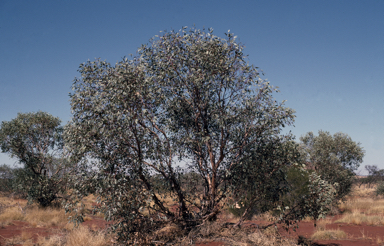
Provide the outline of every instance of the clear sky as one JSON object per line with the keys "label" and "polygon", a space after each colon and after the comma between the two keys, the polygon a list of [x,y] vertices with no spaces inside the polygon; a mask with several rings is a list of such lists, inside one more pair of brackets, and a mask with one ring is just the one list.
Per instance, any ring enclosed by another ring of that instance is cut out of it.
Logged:
{"label": "clear sky", "polygon": [[[309,131],[316,132],[321,129],[331,133],[342,132],[349,134],[354,141],[360,142],[366,152],[363,165],[376,165],[384,169],[384,37],[384,1],[354,1],[350,0],[326,1],[228,1],[222,0],[198,1],[194,0],[154,1],[116,1],[71,1],[38,1],[0,0],[0,121],[8,121],[16,117],[18,112],[28,112],[45,111],[61,118],[64,124],[71,119],[69,96],[73,79],[80,75],[77,71],[79,64],[99,57],[113,64],[130,54],[135,54],[138,47],[162,30],[179,29],[183,26],[212,27],[215,35],[223,37],[229,28],[246,47],[244,53],[249,55],[249,62],[262,69],[272,85],[279,86],[281,92],[275,96],[279,100],[287,100],[286,105],[296,110],[295,127],[289,128],[297,138]],[[4,154],[0,154],[0,164],[13,164],[17,160],[10,159]]]}

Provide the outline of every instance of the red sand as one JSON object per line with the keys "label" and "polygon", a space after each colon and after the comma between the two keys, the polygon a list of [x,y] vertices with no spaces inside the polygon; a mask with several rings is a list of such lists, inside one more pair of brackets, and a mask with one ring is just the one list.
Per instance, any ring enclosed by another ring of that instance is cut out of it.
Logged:
{"label": "red sand", "polygon": [[[328,240],[314,241],[319,246],[368,246],[366,245],[378,246],[377,241],[377,237],[384,241],[384,226],[355,225],[342,223],[336,223],[332,222],[331,224],[327,224],[325,229],[339,229],[343,231],[347,234],[348,240]],[[42,236],[45,237],[58,233],[58,229],[53,227],[47,228],[32,227],[28,223],[20,221],[15,221],[10,225],[0,229],[0,244],[5,243],[6,239],[11,239],[21,235],[24,231],[36,242],[37,238]],[[309,239],[316,229],[314,226],[313,222],[299,222],[299,228],[295,231],[291,230],[288,232],[281,228],[278,229],[282,236],[297,240],[299,236],[303,236]],[[100,218],[95,217],[83,223],[84,225],[94,229],[103,229],[107,227],[107,222]],[[256,224],[265,224],[265,221],[252,221],[244,223],[243,227],[254,227],[257,231]],[[195,245],[202,246],[223,246],[227,244],[220,242],[211,242],[209,243],[200,243]],[[331,217],[333,222],[341,216],[334,216],[336,217]]]}

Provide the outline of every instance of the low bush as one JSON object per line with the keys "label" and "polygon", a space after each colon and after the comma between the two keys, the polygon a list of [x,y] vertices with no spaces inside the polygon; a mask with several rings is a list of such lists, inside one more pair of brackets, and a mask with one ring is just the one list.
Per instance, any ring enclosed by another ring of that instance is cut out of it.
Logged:
{"label": "low bush", "polygon": [[376,195],[384,195],[384,182],[380,182],[377,186],[375,191]]}
{"label": "low bush", "polygon": [[321,231],[317,231],[312,235],[311,239],[314,240],[328,240],[343,239],[347,238],[347,236],[345,232],[340,230],[319,230]]}

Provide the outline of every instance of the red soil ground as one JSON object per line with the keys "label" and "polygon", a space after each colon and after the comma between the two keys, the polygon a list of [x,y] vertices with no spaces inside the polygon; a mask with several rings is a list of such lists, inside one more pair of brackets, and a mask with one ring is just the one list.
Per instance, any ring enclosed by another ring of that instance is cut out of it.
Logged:
{"label": "red soil ground", "polygon": [[[337,216],[331,216],[327,217],[332,219],[332,223],[325,225],[326,229],[338,229],[344,231],[347,235],[348,239],[342,240],[312,240],[313,246],[384,246],[384,242],[380,244],[377,243],[377,237],[384,241],[384,226],[355,225],[351,224],[339,223],[334,223],[342,216],[340,215]],[[316,230],[313,222],[299,222],[299,228],[295,231],[291,230],[287,232],[286,230],[279,226],[278,228],[279,232],[282,237],[291,238],[297,241],[300,235],[301,236],[309,240]],[[256,230],[258,225],[264,225],[268,224],[264,221],[248,221],[243,224],[242,227],[253,228]],[[208,243],[201,243],[195,245],[202,246],[228,246],[231,244],[226,244],[223,242],[212,242]]]}
{"label": "red soil ground", "polygon": [[[384,226],[355,225],[342,223],[333,223],[341,216],[331,217],[333,222],[326,225],[326,229],[339,229],[343,231],[347,234],[348,240],[328,240],[314,241],[314,245],[323,246],[372,246],[380,246],[377,242],[377,238],[384,240]],[[1,228],[0,229],[0,245],[5,245],[6,241],[21,235],[22,233],[26,234],[36,242],[38,237],[47,237],[47,236],[60,233],[59,229],[53,227],[47,228],[31,227],[28,223],[20,221],[14,221],[11,225]],[[290,230],[288,233],[284,229],[280,228],[279,229],[280,234],[285,237],[292,238],[296,240],[299,236],[303,236],[309,239],[316,229],[314,226],[313,222],[299,222],[299,228],[295,231]],[[106,228],[107,224],[103,219],[95,217],[83,223],[83,225],[88,226],[93,229],[102,229]],[[243,226],[257,229],[257,224],[261,225],[267,223],[262,221],[251,221],[244,224]],[[211,242],[209,243],[201,243],[195,245],[202,246],[220,246],[229,245],[222,242]]]}
{"label": "red soil ground", "polygon": [[13,221],[12,224],[0,229],[0,245],[20,245],[18,244],[14,244],[11,242],[16,242],[16,237],[21,237],[22,233],[24,233],[25,237],[27,237],[33,240],[35,243],[38,237],[46,237],[50,235],[57,234],[60,232],[55,227],[47,228],[32,227],[28,223],[20,221]]}
{"label": "red soil ground", "polygon": [[[319,245],[325,245],[329,246],[333,245],[348,246],[366,246],[370,245],[375,246],[381,246],[377,242],[377,238],[383,239],[384,235],[384,226],[355,225],[342,223],[332,223],[326,225],[326,229],[339,229],[343,231],[347,234],[347,240],[314,240],[313,242]],[[284,230],[280,228],[280,234],[287,237],[296,239],[300,236],[304,236],[306,238],[310,238],[316,230],[314,226],[313,222],[300,222],[299,227],[295,232],[291,231],[288,233]],[[333,219],[334,222],[337,218],[336,216]]]}
{"label": "red soil ground", "polygon": [[[22,236],[22,233],[28,237],[28,239],[32,239],[34,243],[36,242],[38,237],[48,237],[52,235],[56,235],[61,233],[57,227],[32,227],[29,223],[21,221],[13,221],[10,225],[0,228],[0,246],[5,245],[13,245],[15,246],[20,244],[11,243],[17,241],[16,238]],[[82,225],[90,227],[92,229],[105,229],[108,224],[105,220],[96,217],[89,220],[85,221]]]}

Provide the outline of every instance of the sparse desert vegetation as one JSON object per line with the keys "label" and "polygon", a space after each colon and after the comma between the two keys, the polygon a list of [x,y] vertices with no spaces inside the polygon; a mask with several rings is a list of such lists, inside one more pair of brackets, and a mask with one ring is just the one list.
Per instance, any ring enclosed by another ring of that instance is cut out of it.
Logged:
{"label": "sparse desert vegetation", "polygon": [[64,209],[51,207],[47,208],[42,208],[34,204],[30,205],[27,204],[27,200],[19,199],[13,199],[7,197],[3,194],[0,198],[0,202],[2,205],[0,216],[0,222],[2,226],[8,225],[12,223],[12,221],[23,221],[29,223],[33,227],[39,227],[62,226],[68,223],[68,217],[69,215],[65,213]]}
{"label": "sparse desert vegetation", "polygon": [[[139,48],[135,57],[125,58],[114,66],[100,59],[81,64],[78,70],[82,76],[75,79],[70,97],[73,117],[65,127],[60,125],[60,119],[44,112],[20,113],[12,121],[2,121],[0,129],[0,146],[2,151],[17,159],[22,166],[16,169],[0,165],[1,190],[4,194],[0,213],[1,233],[14,232],[9,236],[2,236],[4,244],[45,245],[189,245],[214,241],[229,245],[296,245],[302,241],[283,233],[301,230],[313,221],[317,227],[305,232],[310,240],[336,240],[353,238],[345,225],[382,226],[383,202],[381,198],[384,189],[382,183],[384,172],[373,166],[367,166],[370,176],[358,184],[354,173],[362,162],[364,149],[348,135],[340,132],[333,134],[320,130],[317,136],[310,132],[302,136],[298,142],[291,133],[283,134],[283,128],[294,123],[294,111],[273,98],[277,89],[264,80],[255,66],[249,65],[243,53],[244,47],[229,30],[224,39],[213,35],[213,29],[199,30],[193,27],[164,33]],[[325,215],[344,213],[335,221]],[[339,223],[343,228],[330,228]]]}
{"label": "sparse desert vegetation", "polygon": [[347,200],[340,203],[339,206],[340,209],[346,212],[354,212],[368,214],[384,214],[384,199],[373,198],[367,197],[355,197],[355,193],[354,192],[352,197]]}
{"label": "sparse desert vegetation", "polygon": [[[1,207],[0,220],[2,224],[0,231],[19,224],[18,220],[26,223],[19,225],[20,232],[11,237],[1,239],[2,245],[14,245],[19,244],[23,245],[50,246],[78,245],[97,246],[112,245],[116,240],[116,236],[107,231],[105,227],[101,227],[90,224],[77,227],[68,221],[68,216],[62,208],[41,208],[36,205],[28,205],[26,200],[13,198],[4,194],[0,197]],[[157,229],[150,238],[154,245],[161,245],[171,241],[173,245],[192,245],[198,243],[220,242],[226,245],[260,245],[271,246],[298,245],[298,237],[282,234],[281,229],[277,229],[273,226],[266,229],[261,229],[263,224],[269,223],[275,219],[273,214],[269,212],[251,217],[251,224],[246,224],[241,227],[232,227],[237,220],[235,215],[228,211],[222,213],[217,221],[207,223],[185,234],[176,224],[169,224]],[[372,187],[363,192],[364,187],[355,185],[352,189],[351,195],[347,196],[345,201],[339,203],[339,208],[342,212],[336,220],[331,216],[318,220],[312,234],[308,235],[306,242],[314,243],[320,241],[348,240],[359,240],[363,242],[373,242],[380,246],[384,240],[381,234],[372,234],[367,226],[371,228],[384,228],[383,211],[384,199],[376,196],[373,191],[368,198],[366,192],[372,191]],[[91,195],[84,199],[88,222],[95,220],[101,220],[100,216],[92,215],[92,206],[96,201],[96,197]],[[40,235],[33,229],[46,229],[50,231],[44,235]],[[362,227],[355,233],[351,233],[350,228],[357,225]],[[302,223],[313,224],[312,218],[305,218]],[[298,232],[305,229],[305,224],[299,224]],[[365,194],[361,197],[355,194]],[[169,200],[169,205],[173,204]]]}
{"label": "sparse desert vegetation", "polygon": [[384,225],[384,217],[381,215],[369,215],[363,214],[359,212],[354,212],[350,213],[344,214],[342,218],[336,221],[337,222],[351,224],[362,225],[360,224],[375,225]]}

